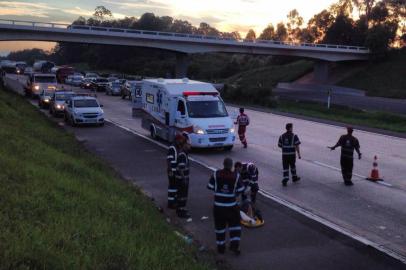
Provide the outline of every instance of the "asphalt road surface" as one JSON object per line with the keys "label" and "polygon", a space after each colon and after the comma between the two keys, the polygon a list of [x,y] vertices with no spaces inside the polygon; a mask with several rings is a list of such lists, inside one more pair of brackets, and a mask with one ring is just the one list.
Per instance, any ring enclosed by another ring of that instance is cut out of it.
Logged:
{"label": "asphalt road surface", "polygon": [[[248,129],[248,135],[249,148],[244,150],[238,142],[233,150],[227,154],[220,150],[206,150],[193,153],[192,157],[210,167],[219,167],[225,155],[231,156],[234,160],[251,161],[256,163],[260,171],[260,188],[273,199],[297,208],[296,210],[331,224],[355,238],[370,240],[375,246],[388,252],[394,252],[401,257],[406,255],[406,210],[404,206],[406,202],[406,140],[399,138],[360,131],[355,131],[354,135],[360,140],[363,160],[355,160],[354,179],[355,185],[351,187],[343,186],[339,166],[339,149],[332,153],[325,147],[335,144],[339,136],[345,132],[344,128],[266,113],[248,110],[248,114],[251,118],[251,124]],[[294,131],[302,141],[302,155],[303,159],[298,161],[298,172],[302,178],[302,182],[295,184],[289,183],[287,188],[283,188],[280,183],[282,177],[281,154],[277,146],[277,140],[287,122],[294,122]],[[106,118],[126,128],[145,135],[149,133],[141,128],[140,119],[134,119],[131,115],[131,103],[118,97],[108,97],[99,92],[98,98],[104,106]],[[371,171],[373,155],[378,155],[380,172],[385,180],[386,185],[369,182],[364,179]],[[22,77],[17,82],[14,76],[6,82],[16,90],[21,92]],[[116,151],[127,152],[126,148],[121,149]],[[268,204],[273,202],[264,199]],[[231,112],[235,109],[228,107]]]}

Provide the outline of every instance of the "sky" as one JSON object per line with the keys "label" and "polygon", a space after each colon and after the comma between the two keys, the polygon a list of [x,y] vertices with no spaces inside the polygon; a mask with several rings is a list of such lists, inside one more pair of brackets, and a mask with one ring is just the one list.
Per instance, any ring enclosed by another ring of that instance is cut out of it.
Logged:
{"label": "sky", "polygon": [[[179,19],[187,20],[195,25],[204,22],[208,23],[221,31],[239,31],[242,35],[252,28],[259,34],[269,23],[275,24],[281,21],[286,21],[286,16],[289,11],[296,8],[305,21],[317,13],[328,7],[338,0],[212,0],[97,0],[23,0],[15,1],[11,0],[5,1],[0,0],[0,19],[11,19],[49,22],[70,23],[80,16],[91,17],[96,6],[102,5],[112,11],[114,18],[123,18],[127,16],[138,17],[147,11],[159,16],[169,16]],[[10,51],[27,48],[38,47],[48,50],[53,47],[54,43],[24,42],[0,42],[0,56]]]}

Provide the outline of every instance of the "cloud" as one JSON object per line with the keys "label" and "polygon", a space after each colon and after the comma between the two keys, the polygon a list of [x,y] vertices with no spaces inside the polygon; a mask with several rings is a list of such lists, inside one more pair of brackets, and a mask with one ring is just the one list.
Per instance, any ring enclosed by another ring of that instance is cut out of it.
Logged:
{"label": "cloud", "polygon": [[[77,6],[72,9],[64,9],[63,12],[73,15],[87,17],[92,17],[94,13],[94,10],[86,10]],[[121,19],[126,17],[127,15],[120,13],[118,13],[112,12],[113,17],[116,19]]]}
{"label": "cloud", "polygon": [[177,18],[191,18],[188,20],[195,24],[199,22],[204,21],[214,26],[222,31],[233,31],[237,30],[241,31],[252,28],[258,32],[265,28],[271,22],[275,24],[280,21],[286,21],[286,15],[292,9],[297,8],[300,14],[307,20],[315,13],[320,11],[328,6],[336,0],[319,0],[317,5],[309,5],[309,1],[297,0],[282,1],[278,0],[169,0],[123,0],[125,1],[104,0],[104,3],[109,4],[121,10],[128,12],[133,8],[135,12],[154,12],[161,11],[157,14],[161,16],[168,15]]}
{"label": "cloud", "polygon": [[35,17],[46,18],[50,17],[50,12],[58,8],[52,7],[45,3],[32,3],[28,2],[8,1],[0,1],[0,16],[25,16],[29,15]]}

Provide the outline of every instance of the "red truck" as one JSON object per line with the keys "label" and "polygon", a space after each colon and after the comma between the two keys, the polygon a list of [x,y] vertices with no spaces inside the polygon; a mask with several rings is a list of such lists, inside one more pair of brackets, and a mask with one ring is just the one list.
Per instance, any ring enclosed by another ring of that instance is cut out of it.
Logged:
{"label": "red truck", "polygon": [[60,66],[56,71],[56,75],[58,83],[65,83],[66,78],[70,75],[73,75],[74,73],[74,69],[73,67],[65,66]]}

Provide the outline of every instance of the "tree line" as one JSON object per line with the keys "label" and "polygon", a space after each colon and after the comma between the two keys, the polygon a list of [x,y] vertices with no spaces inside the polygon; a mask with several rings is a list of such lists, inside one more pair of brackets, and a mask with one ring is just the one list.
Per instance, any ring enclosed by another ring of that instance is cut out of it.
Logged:
{"label": "tree line", "polygon": [[[391,46],[403,46],[406,42],[406,9],[405,0],[338,0],[338,2],[316,14],[306,24],[298,11],[294,9],[287,14],[286,22],[280,22],[275,25],[269,24],[258,36],[253,29],[249,30],[244,38],[248,40],[274,40],[292,42],[326,43],[343,45],[366,46],[377,55],[384,55]],[[9,58],[19,60],[23,57],[31,59],[50,59],[60,64],[79,63],[88,63],[93,69],[109,69],[127,73],[149,76],[171,77],[175,64],[175,55],[171,52],[153,49],[121,46],[67,43],[60,41],[49,55],[34,49],[31,56],[29,51],[10,54]],[[78,17],[72,24],[136,29],[216,36],[229,38],[242,39],[240,32],[222,32],[207,23],[203,22],[196,26],[185,20],[181,20],[166,16],[157,16],[152,13],[146,13],[139,17],[126,17],[122,19],[115,19],[111,11],[103,6],[98,6],[91,18]],[[263,65],[285,63],[290,58],[282,57],[267,57],[209,54],[204,56],[198,55],[192,56],[188,77],[212,80],[226,77],[245,70]]]}

